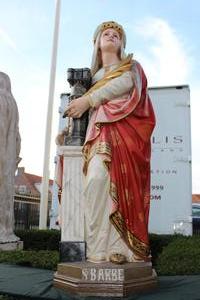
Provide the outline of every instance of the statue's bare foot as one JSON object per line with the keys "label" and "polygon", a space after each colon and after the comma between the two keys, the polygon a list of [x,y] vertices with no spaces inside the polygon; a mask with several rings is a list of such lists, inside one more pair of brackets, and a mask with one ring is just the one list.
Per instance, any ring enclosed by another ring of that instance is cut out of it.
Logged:
{"label": "statue's bare foot", "polygon": [[123,264],[127,262],[127,261],[126,257],[122,254],[116,253],[114,253],[110,255],[109,260],[111,262],[117,264]]}
{"label": "statue's bare foot", "polygon": [[21,239],[14,234],[11,234],[11,236],[9,236],[9,239],[14,242],[18,241]]}
{"label": "statue's bare foot", "polygon": [[20,240],[19,236],[18,238],[14,233],[12,234],[5,234],[0,241],[0,242],[5,243],[9,243],[16,242]]}

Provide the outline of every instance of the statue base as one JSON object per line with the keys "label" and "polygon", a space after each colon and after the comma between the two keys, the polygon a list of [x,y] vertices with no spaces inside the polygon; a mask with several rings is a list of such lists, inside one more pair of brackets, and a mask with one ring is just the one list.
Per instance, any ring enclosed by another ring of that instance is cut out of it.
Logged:
{"label": "statue base", "polygon": [[15,241],[13,242],[6,242],[4,243],[0,242],[0,251],[10,251],[19,250],[23,250],[23,241]]}
{"label": "statue base", "polygon": [[57,272],[54,275],[53,285],[57,288],[59,288],[69,292],[77,294],[81,296],[91,296],[114,297],[123,297],[138,292],[145,292],[157,287],[157,275],[150,262],[140,262],[128,263],[120,265],[114,264],[110,262],[96,263],[85,261],[86,262],[64,263],[58,264]]}

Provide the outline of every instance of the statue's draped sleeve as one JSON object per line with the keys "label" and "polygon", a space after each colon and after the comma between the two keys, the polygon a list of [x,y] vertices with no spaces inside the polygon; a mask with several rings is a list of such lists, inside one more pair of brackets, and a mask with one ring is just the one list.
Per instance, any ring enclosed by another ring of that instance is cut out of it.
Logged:
{"label": "statue's draped sleeve", "polygon": [[126,71],[128,72],[125,72],[121,75],[120,76],[113,79],[100,88],[94,91],[90,94],[92,105],[92,107],[97,107],[101,104],[112,100],[117,99],[121,96],[125,97],[130,92],[133,87],[134,84],[133,75],[131,71]]}

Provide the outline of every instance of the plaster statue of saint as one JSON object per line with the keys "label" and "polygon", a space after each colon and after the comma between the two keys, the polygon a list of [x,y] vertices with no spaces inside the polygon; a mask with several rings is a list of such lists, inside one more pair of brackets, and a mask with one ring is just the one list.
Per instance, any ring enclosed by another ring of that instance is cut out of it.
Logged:
{"label": "plaster statue of saint", "polygon": [[80,117],[86,110],[90,109],[90,118],[83,150],[84,163],[83,170],[85,176],[84,180],[85,212],[85,234],[87,245],[87,260],[98,263],[105,261],[110,261],[114,263],[119,263],[139,261],[147,261],[151,260],[148,232],[148,222],[150,202],[150,165],[151,147],[150,138],[155,125],[155,118],[153,108],[148,93],[146,76],[140,64],[130,55],[125,55],[126,37],[123,27],[116,22],[110,21],[99,25],[94,34],[94,48],[91,67],[92,79],[92,86],[87,93],[71,102],[66,110],[67,116],[75,118]]}
{"label": "plaster statue of saint", "polygon": [[18,164],[20,160],[19,156],[20,148],[20,142],[21,142],[18,125],[18,110],[17,105],[13,96],[11,92],[11,85],[9,77],[4,73],[0,71],[0,243],[6,243],[15,242],[20,239],[15,235],[13,231],[14,227],[14,178],[16,169]]}

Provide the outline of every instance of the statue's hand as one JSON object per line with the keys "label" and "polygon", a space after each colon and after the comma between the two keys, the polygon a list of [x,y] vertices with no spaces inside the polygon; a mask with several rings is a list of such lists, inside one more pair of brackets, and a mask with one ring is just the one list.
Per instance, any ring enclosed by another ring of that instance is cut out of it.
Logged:
{"label": "statue's hand", "polygon": [[64,135],[65,134],[61,133],[57,135],[55,141],[56,145],[60,145],[58,146],[64,145]]}
{"label": "statue's hand", "polygon": [[64,140],[65,136],[68,136],[69,134],[69,127],[68,129],[67,127],[63,129],[56,137],[55,141],[56,145],[64,145]]}
{"label": "statue's hand", "polygon": [[65,110],[64,114],[65,114],[69,117],[76,118],[80,118],[85,111],[89,109],[90,105],[88,98],[84,96],[73,100],[69,105],[67,109]]}

